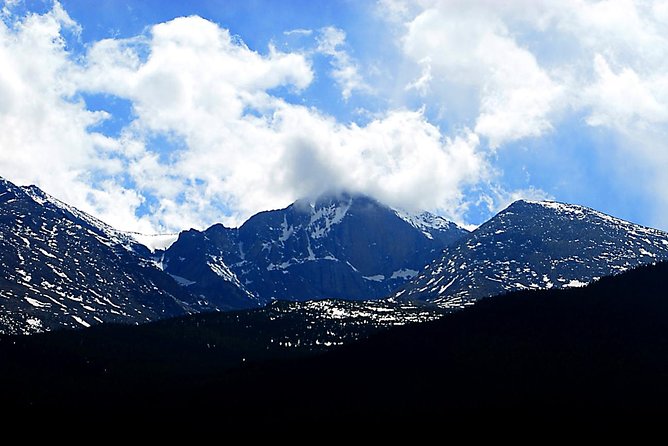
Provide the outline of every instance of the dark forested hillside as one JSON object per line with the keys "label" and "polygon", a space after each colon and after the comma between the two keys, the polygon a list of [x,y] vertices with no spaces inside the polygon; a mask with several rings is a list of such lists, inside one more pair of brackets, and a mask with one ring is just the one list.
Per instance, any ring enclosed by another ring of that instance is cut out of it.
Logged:
{"label": "dark forested hillside", "polygon": [[[2,382],[6,384],[5,405],[143,408],[213,407],[222,414],[270,419],[365,414],[372,417],[397,416],[407,417],[432,416],[455,409],[487,407],[560,408],[571,411],[668,405],[668,264],[658,264],[601,280],[589,287],[565,290],[529,291],[486,299],[474,306],[433,321],[396,328],[375,334],[368,339],[316,355],[312,349],[271,350],[254,336],[230,335],[219,318],[201,315],[139,326],[103,326],[76,332],[65,332],[18,338],[4,338],[0,344]],[[252,333],[263,333],[262,323],[255,320]],[[258,354],[262,347],[271,354]]]}

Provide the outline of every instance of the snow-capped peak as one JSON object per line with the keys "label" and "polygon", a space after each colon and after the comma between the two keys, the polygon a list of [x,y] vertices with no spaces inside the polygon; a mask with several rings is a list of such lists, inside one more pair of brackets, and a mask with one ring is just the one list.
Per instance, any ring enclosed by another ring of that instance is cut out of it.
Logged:
{"label": "snow-capped peak", "polygon": [[518,204],[522,202],[532,205],[537,205],[561,215],[580,220],[587,218],[594,218],[613,226],[626,229],[633,232],[657,234],[666,237],[666,233],[657,229],[646,227],[620,218],[614,217],[610,215],[582,205],[570,204],[554,201],[545,200],[541,201],[519,200]]}
{"label": "snow-capped peak", "polygon": [[419,230],[429,239],[433,239],[432,231],[445,231],[453,228],[464,229],[440,216],[434,214],[427,211],[410,212],[400,209],[393,209],[393,210],[397,216],[405,221],[415,228]]}

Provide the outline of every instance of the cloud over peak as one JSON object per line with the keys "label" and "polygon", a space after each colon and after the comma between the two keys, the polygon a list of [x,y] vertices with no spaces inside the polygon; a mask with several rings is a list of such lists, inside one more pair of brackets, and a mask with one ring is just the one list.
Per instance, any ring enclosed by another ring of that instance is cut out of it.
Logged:
{"label": "cloud over peak", "polygon": [[[79,61],[69,55],[62,45],[47,45],[59,36],[57,28],[45,35],[25,20],[20,31],[2,30],[11,42],[30,32],[33,39],[46,39],[45,57],[54,59],[54,70],[41,73],[44,81],[25,84],[26,94],[48,101],[62,137],[43,139],[32,148],[31,158],[43,158],[47,151],[59,153],[60,169],[47,169],[17,155],[28,135],[44,125],[27,112],[20,116],[27,128],[21,138],[3,143],[13,151],[0,164],[3,171],[22,172],[19,181],[39,183],[56,194],[122,228],[149,231],[200,227],[220,221],[235,225],[259,210],[286,205],[298,198],[337,189],[369,194],[395,206],[439,208],[456,215],[463,199],[461,188],[487,176],[486,160],[476,136],[469,131],[446,137],[419,110],[391,109],[364,125],[344,123],[311,107],[288,102],[273,91],[278,88],[293,89],[297,94],[311,84],[314,74],[310,60],[302,53],[282,52],[271,46],[264,55],[248,48],[242,40],[209,20],[190,15],[152,26],[148,34],[125,39],[106,39],[93,43]],[[130,102],[133,114],[117,138],[89,130],[108,115],[106,111],[90,112],[82,100],[68,101],[76,93],[109,95]],[[346,34],[330,27],[319,34],[318,50],[331,56],[335,79],[342,84],[344,97],[360,87],[351,60],[341,48]],[[6,64],[16,71],[30,67],[30,59]],[[43,94],[54,83],[70,89]],[[22,52],[18,47],[8,49],[11,58]],[[18,110],[12,110],[8,119],[16,119]]]}

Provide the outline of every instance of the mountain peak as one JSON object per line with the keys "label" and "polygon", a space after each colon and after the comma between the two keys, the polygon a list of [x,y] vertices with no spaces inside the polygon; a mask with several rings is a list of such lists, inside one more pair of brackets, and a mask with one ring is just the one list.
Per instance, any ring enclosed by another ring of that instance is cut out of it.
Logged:
{"label": "mountain peak", "polygon": [[507,214],[520,213],[519,210],[525,208],[540,211],[546,215],[551,215],[559,218],[562,220],[570,220],[579,221],[583,220],[596,221],[600,224],[622,227],[632,231],[635,228],[639,228],[643,231],[648,231],[652,233],[668,235],[668,234],[662,231],[637,224],[611,215],[586,206],[549,200],[536,201],[532,200],[517,200],[490,220],[488,223]]}
{"label": "mountain peak", "polygon": [[375,199],[367,195],[343,191],[331,192],[323,193],[315,197],[305,197],[298,199],[291,205],[288,207],[292,207],[309,212],[312,210],[333,205],[349,205],[353,203],[365,203],[374,204],[379,206],[388,207],[383,205]]}
{"label": "mountain peak", "polygon": [[337,192],[298,200],[284,209],[262,212],[252,216],[238,229],[228,229],[215,226],[200,234],[180,238],[165,254],[166,271],[195,283],[191,288],[195,289],[211,279],[222,280],[211,276],[211,263],[215,257],[217,264],[224,262],[233,276],[251,292],[266,301],[273,299],[305,300],[326,298],[357,299],[379,298],[385,296],[414,276],[446,246],[464,236],[467,232],[442,218],[426,212],[411,214],[393,209],[366,195],[346,192]]}
{"label": "mountain peak", "polygon": [[398,294],[405,298],[433,301],[450,308],[471,304],[481,298],[521,289],[566,288],[584,285],[601,277],[622,272],[640,265],[668,259],[668,233],[634,224],[583,206],[567,204],[553,201],[533,201],[519,200],[509,206],[463,239],[443,251],[442,258],[434,262]]}

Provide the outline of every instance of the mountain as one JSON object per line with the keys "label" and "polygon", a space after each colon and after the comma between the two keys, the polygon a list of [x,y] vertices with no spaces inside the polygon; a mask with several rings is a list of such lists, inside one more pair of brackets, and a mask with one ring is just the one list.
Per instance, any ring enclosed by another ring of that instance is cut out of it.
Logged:
{"label": "mountain", "polygon": [[289,300],[304,300],[332,298],[365,300],[384,297],[414,276],[445,247],[467,235],[466,230],[440,217],[425,212],[416,214],[395,210],[365,196],[341,194],[324,196],[314,201],[300,200],[284,209],[262,212],[252,217],[239,228],[228,228],[218,224],[204,231],[191,230],[181,233],[177,241],[166,250],[162,261],[164,269],[195,294],[204,296],[209,300],[216,299],[222,286],[233,284],[253,298],[230,302],[230,307],[245,307],[251,300],[260,305],[274,299]]}
{"label": "mountain", "polygon": [[616,274],[641,265],[668,259],[668,233],[627,222],[582,206],[565,204],[551,201],[533,202],[520,200],[514,203],[464,238],[445,249],[439,259],[429,265],[401,290],[394,294],[393,299],[427,301],[436,303],[446,308],[455,308],[472,304],[481,298],[518,290],[579,287],[605,276]]}
{"label": "mountain", "polygon": [[[484,299],[475,306],[448,314],[436,320],[376,331],[370,337],[337,347],[295,345],[286,339],[336,341],[329,332],[341,333],[350,327],[360,302],[330,303],[275,303],[263,309],[239,312],[200,314],[135,326],[106,324],[86,330],[62,331],[31,336],[0,337],[0,369],[4,408],[71,409],[68,414],[78,410],[113,409],[123,413],[153,414],[190,407],[213,410],[227,421],[317,421],[382,420],[406,420],[443,422],[449,414],[462,416],[462,410],[520,408],[540,413],[597,414],[668,406],[668,334],[667,263],[663,263],[604,278],[588,287],[514,292],[500,298]],[[388,319],[402,314],[402,305],[378,301],[360,312],[359,322]]]}
{"label": "mountain", "polygon": [[48,195],[35,186],[20,187],[0,178],[0,334],[31,333],[67,327],[84,327],[103,322],[137,323],[181,315],[208,308],[207,304],[187,291],[148,259],[150,251],[131,237],[76,209]]}

